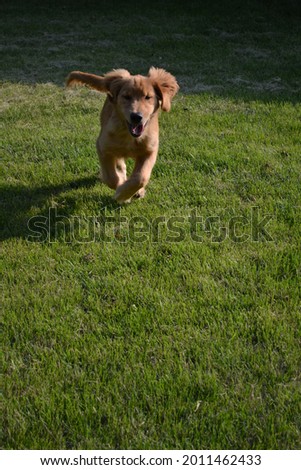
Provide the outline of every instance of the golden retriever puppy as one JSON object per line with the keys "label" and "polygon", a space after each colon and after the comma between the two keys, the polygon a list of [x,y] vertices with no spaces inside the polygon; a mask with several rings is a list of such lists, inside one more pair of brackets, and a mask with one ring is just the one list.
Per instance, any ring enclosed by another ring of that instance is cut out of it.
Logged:
{"label": "golden retriever puppy", "polygon": [[[145,193],[145,188],[150,179],[151,173],[157,157],[159,141],[159,132],[158,117],[160,108],[164,111],[169,111],[171,107],[171,101],[179,89],[176,79],[169,73],[162,69],[151,67],[147,76],[132,75],[126,70],[122,69],[114,70],[102,76],[76,71],[70,73],[67,79],[67,87],[78,83],[87,85],[101,92],[107,93],[107,97],[101,112],[101,130],[96,145],[100,161],[102,181],[115,191],[114,199],[120,203],[129,202],[133,196],[138,197],[143,197]],[[127,179],[125,160],[130,157],[135,159],[135,165],[132,175]]]}

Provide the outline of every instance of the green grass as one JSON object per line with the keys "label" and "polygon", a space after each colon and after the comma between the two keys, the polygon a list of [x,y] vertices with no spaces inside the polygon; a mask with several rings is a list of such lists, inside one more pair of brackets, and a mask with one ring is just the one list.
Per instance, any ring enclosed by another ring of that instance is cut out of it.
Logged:
{"label": "green grass", "polygon": [[[144,4],[132,2],[103,2],[93,7],[57,2],[46,3],[14,1],[1,7],[4,66],[1,71],[1,219],[3,316],[4,449],[301,449],[300,386],[300,236],[300,137],[301,127],[300,90],[300,20],[297,2],[191,2],[184,7],[178,2]],[[105,97],[87,89],[64,90],[64,78],[73,68],[98,73],[125,66],[134,73],[146,73],[150,65],[162,66],[176,75],[182,88],[170,113],[160,115],[160,152],[145,199],[119,209],[111,199],[112,191],[99,183],[95,142],[99,129],[99,111]]]}

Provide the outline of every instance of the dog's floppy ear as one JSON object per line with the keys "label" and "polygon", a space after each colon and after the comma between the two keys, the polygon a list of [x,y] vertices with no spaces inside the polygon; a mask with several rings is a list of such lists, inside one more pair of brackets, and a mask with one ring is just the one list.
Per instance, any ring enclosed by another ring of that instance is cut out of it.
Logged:
{"label": "dog's floppy ear", "polygon": [[106,90],[110,99],[112,100],[116,99],[117,96],[125,80],[129,79],[131,76],[129,72],[127,70],[123,69],[119,69],[109,72],[103,76],[105,77],[104,78]]}
{"label": "dog's floppy ear", "polygon": [[130,73],[124,69],[118,69],[110,72],[102,76],[77,71],[71,72],[67,78],[66,85],[71,86],[78,84],[85,84],[101,92],[108,93],[111,98],[117,95],[118,91],[122,85],[124,80],[130,77]]}
{"label": "dog's floppy ear", "polygon": [[179,86],[174,76],[167,72],[163,69],[159,68],[151,67],[148,73],[149,78],[150,78],[155,89],[161,101],[161,107],[163,111],[169,111],[171,107],[171,102],[173,97],[175,96],[179,89]]}

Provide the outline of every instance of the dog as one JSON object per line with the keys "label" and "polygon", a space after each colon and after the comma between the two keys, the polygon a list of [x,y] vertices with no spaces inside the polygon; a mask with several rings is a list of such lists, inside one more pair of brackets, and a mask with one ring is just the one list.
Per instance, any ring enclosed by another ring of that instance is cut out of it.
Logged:
{"label": "dog", "polygon": [[[72,86],[78,84],[85,84],[107,95],[100,117],[101,129],[96,145],[99,157],[101,170],[100,174],[102,182],[115,191],[114,198],[118,203],[130,202],[133,197],[142,198],[145,194],[145,188],[149,181],[153,167],[156,161],[159,144],[159,126],[158,119],[160,110],[169,112],[173,98],[180,89],[175,77],[163,69],[151,67],[147,76],[137,75],[131,75],[126,69],[119,69],[111,71],[102,76],[76,71],[71,72],[67,79],[67,86]],[[136,161],[131,176],[127,178],[125,160],[130,157]]]}

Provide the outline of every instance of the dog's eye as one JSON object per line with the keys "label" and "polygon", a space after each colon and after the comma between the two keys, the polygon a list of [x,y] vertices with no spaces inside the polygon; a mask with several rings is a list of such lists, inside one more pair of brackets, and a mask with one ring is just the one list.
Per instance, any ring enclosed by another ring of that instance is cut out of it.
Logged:
{"label": "dog's eye", "polygon": [[146,100],[150,100],[152,97],[150,95],[146,95],[145,98]]}
{"label": "dog's eye", "polygon": [[129,101],[130,99],[131,101],[131,96],[129,95],[123,95],[123,98]]}

